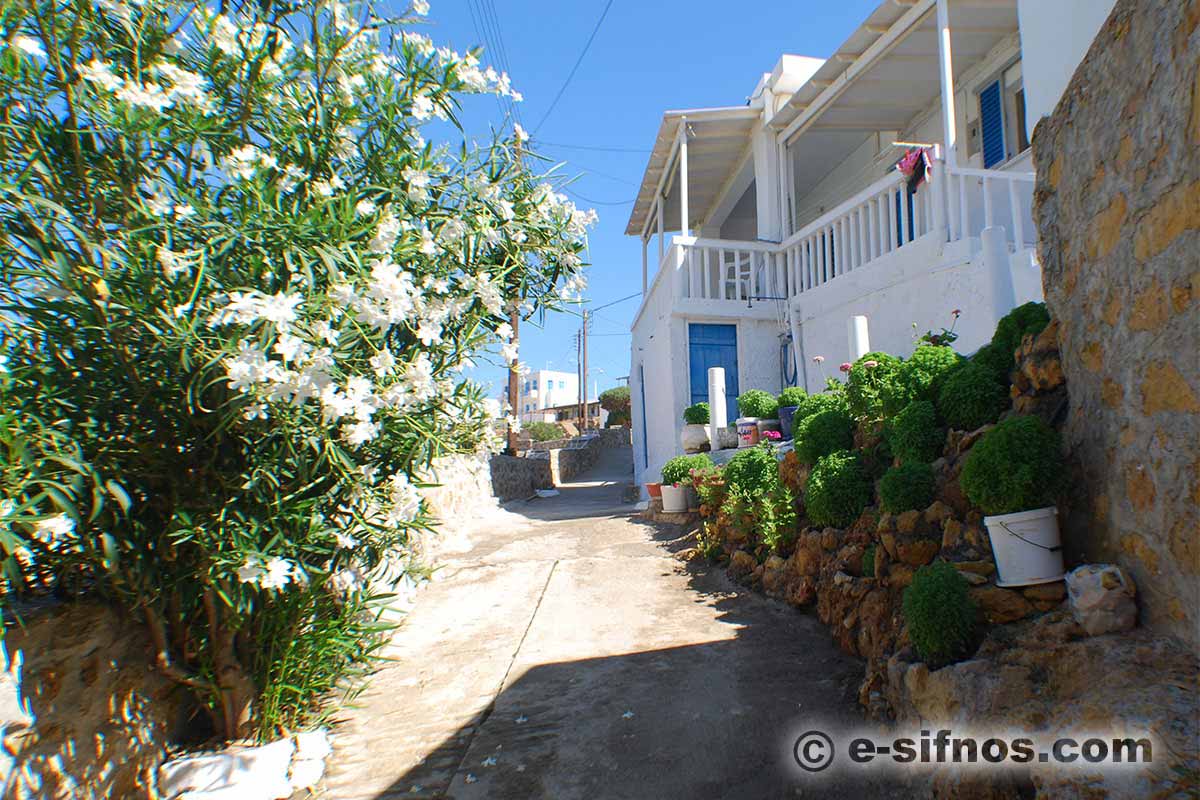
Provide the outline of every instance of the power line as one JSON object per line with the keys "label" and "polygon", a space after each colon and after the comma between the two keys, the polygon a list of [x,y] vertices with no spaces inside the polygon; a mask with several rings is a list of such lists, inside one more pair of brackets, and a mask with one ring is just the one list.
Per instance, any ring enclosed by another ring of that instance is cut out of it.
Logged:
{"label": "power line", "polygon": [[583,201],[594,205],[617,206],[633,203],[635,199],[616,201],[602,201],[589,198],[576,192],[568,187],[563,187],[565,192]]}
{"label": "power line", "polygon": [[604,9],[579,55],[560,89],[542,118],[534,129],[535,135],[553,111],[570,83],[600,28],[614,0],[608,0]]}
{"label": "power line", "polygon": [[604,308],[606,308],[641,296],[641,292],[635,293],[599,306],[594,307],[589,309],[590,312],[594,312]]}
{"label": "power line", "polygon": [[[512,76],[512,69],[507,50],[506,43],[503,36],[499,17],[496,11],[494,0],[481,0],[482,6],[488,13],[495,36],[495,42],[497,46],[502,68],[511,80]],[[522,123],[520,112],[514,100],[510,96],[506,98],[512,117],[518,124]]]}
{"label": "power line", "polygon": [[561,143],[551,142],[539,139],[535,140],[536,145],[561,148],[604,152],[633,153],[648,154],[653,152],[652,149],[644,148],[598,146]]}

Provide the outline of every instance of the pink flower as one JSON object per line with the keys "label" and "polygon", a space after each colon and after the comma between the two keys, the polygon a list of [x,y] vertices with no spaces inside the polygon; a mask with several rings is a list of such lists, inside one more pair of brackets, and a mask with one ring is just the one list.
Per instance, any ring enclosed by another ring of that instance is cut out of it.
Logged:
{"label": "pink flower", "polygon": [[840,371],[847,373],[851,370],[852,366],[851,362],[844,362],[839,366]]}
{"label": "pink flower", "polygon": [[952,311],[952,315],[956,318],[958,318],[962,313],[960,309],[956,309]]}
{"label": "pink flower", "polygon": [[765,437],[770,440],[778,440],[782,438],[782,434],[778,431],[769,430],[764,432]]}
{"label": "pink flower", "polygon": [[873,360],[869,360],[864,362],[864,367],[869,368],[867,369],[872,369],[878,366],[880,362]]}
{"label": "pink flower", "polygon": [[825,356],[817,355],[812,358],[815,363],[820,364],[825,360]]}

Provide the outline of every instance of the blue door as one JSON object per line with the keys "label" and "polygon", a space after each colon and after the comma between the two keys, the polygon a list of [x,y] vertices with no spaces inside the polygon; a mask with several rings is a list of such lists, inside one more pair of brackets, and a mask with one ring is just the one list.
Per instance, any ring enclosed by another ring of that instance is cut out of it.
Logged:
{"label": "blue door", "polygon": [[707,373],[709,368],[720,367],[725,369],[727,424],[731,424],[737,415],[736,400],[738,394],[737,335],[735,325],[703,324],[688,324],[689,350],[690,403],[708,402],[708,384]]}

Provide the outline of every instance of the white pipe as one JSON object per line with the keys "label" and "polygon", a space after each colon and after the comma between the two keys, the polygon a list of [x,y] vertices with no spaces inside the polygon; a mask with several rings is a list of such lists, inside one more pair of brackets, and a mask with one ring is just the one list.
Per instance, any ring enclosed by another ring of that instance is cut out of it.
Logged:
{"label": "white pipe", "polygon": [[719,367],[708,368],[708,398],[710,414],[709,431],[710,446],[712,450],[719,449],[720,443],[719,430],[724,427],[727,419],[725,376],[724,369]]}
{"label": "white pipe", "polygon": [[868,317],[861,315],[849,317],[848,323],[849,345],[849,361],[854,362],[870,351]]}

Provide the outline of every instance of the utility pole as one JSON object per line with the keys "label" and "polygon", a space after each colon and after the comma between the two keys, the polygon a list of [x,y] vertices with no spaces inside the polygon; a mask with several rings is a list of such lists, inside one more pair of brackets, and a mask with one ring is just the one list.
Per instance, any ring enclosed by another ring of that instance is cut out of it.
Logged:
{"label": "utility pole", "polygon": [[582,426],[583,414],[583,410],[581,401],[582,397],[579,388],[582,384],[581,382],[582,376],[582,362],[581,349],[582,341],[581,332],[575,333],[575,342],[577,350],[576,359],[577,385],[577,410],[579,414],[579,420],[580,426]]}
{"label": "utility pole", "polygon": [[581,388],[583,400],[583,430],[588,430],[588,420],[589,411],[588,402],[588,366],[587,333],[589,321],[589,311],[585,309],[582,314],[583,318],[582,331],[582,381]]}
{"label": "utility pole", "polygon": [[[519,375],[516,369],[518,363],[515,361],[509,364],[508,389],[508,400],[510,408],[510,414],[516,419],[520,420],[519,404]],[[516,456],[518,451],[518,434],[510,425],[508,433],[508,440],[507,455]],[[510,324],[512,328],[512,339],[515,344],[518,340],[519,309],[514,307],[510,316]]]}

